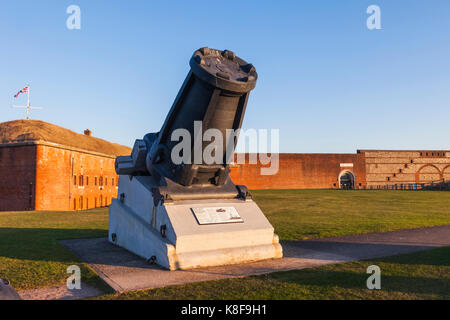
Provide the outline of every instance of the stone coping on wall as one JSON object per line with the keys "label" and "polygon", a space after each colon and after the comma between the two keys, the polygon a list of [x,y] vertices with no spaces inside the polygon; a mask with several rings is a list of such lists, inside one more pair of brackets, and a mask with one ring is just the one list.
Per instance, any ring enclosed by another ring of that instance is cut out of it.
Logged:
{"label": "stone coping on wall", "polygon": [[97,152],[69,146],[59,144],[45,141],[41,140],[33,140],[35,141],[17,142],[12,142],[0,144],[0,148],[30,146],[40,145],[45,146],[62,149],[72,151],[103,157],[107,158],[114,159],[117,157],[115,156]]}

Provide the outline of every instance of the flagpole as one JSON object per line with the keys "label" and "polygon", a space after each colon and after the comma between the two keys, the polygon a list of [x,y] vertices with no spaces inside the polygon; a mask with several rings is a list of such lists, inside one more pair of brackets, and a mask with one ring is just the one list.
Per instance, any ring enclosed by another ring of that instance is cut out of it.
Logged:
{"label": "flagpole", "polygon": [[27,98],[27,120],[29,120],[30,112],[30,87],[28,84],[28,88],[27,93],[28,93]]}
{"label": "flagpole", "polygon": [[26,110],[26,120],[30,120],[31,109],[44,109],[41,107],[35,107],[31,106],[30,101],[30,87],[28,84],[24,89],[20,90],[14,97],[16,98],[22,93],[26,93],[27,95],[27,105],[25,106],[17,106],[13,105],[14,108],[25,108]]}

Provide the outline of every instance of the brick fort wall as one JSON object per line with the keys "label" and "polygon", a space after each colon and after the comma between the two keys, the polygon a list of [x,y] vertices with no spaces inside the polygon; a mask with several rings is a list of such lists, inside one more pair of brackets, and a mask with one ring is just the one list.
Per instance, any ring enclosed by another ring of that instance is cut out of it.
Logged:
{"label": "brick fort wall", "polygon": [[35,209],[35,183],[36,145],[21,145],[23,146],[5,147],[0,146],[0,211],[22,211]]}
{"label": "brick fort wall", "polygon": [[36,185],[36,210],[81,210],[107,206],[111,203],[111,199],[117,197],[117,177],[114,166],[115,157],[97,155],[92,153],[43,145],[38,145],[37,150]]}
{"label": "brick fort wall", "polygon": [[273,175],[261,175],[261,168],[266,167],[259,162],[256,164],[249,163],[249,157],[247,154],[245,164],[232,164],[230,174],[234,183],[246,185],[250,189],[307,189],[336,188],[340,188],[339,177],[343,172],[350,172],[355,176],[355,188],[363,188],[366,184],[366,168],[364,154],[285,154],[281,153],[279,156],[279,169],[277,173]]}
{"label": "brick fort wall", "polygon": [[423,183],[438,182],[443,180],[450,181],[450,152],[439,150],[435,151],[431,150],[413,151],[395,151],[369,150],[360,152],[365,154],[366,164],[367,183],[368,187],[373,187],[383,185],[394,185]]}
{"label": "brick fort wall", "polygon": [[[115,157],[50,143],[23,143],[17,144],[0,145],[0,211],[49,210],[82,210],[106,206],[111,203],[111,199],[117,197],[118,181],[114,166]],[[232,163],[230,176],[235,184],[242,184],[251,189],[307,189],[340,188],[340,176],[349,172],[355,179],[355,189],[377,188],[381,186],[436,182],[444,180],[450,181],[450,151],[411,151],[359,150],[356,154],[279,154],[279,168],[275,175],[262,175],[261,168],[270,167],[259,162],[250,164],[250,154],[245,155],[245,164]]]}

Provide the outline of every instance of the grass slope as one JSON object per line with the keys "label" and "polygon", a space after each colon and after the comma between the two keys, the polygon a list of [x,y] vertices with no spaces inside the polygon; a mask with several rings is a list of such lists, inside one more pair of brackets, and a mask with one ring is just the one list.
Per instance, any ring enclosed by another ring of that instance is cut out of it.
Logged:
{"label": "grass slope", "polygon": [[9,279],[14,287],[18,290],[49,286],[64,283],[69,275],[66,272],[68,266],[73,264],[80,265],[83,280],[90,284],[105,290],[108,288],[86,264],[80,263],[76,256],[60,244],[57,240],[62,239],[102,237],[107,236],[107,215],[105,209],[97,209],[84,212],[73,213],[65,212],[0,212],[0,278]]}
{"label": "grass slope", "polygon": [[355,191],[333,190],[258,190],[252,192],[254,198],[274,227],[281,240],[295,240],[353,234],[390,231],[404,229],[450,224],[450,192],[420,191],[391,191],[379,190]]}
{"label": "grass slope", "polygon": [[[104,295],[96,299],[116,299],[120,300],[139,299],[186,299],[221,300],[248,299],[252,300],[327,299],[450,299],[450,247],[446,247],[415,253],[364,261],[346,263],[293,271],[275,273],[259,276],[203,282],[118,294]],[[366,286],[367,279],[370,275],[366,273],[367,267],[371,265],[378,265],[381,270],[381,290],[368,290]]]}
{"label": "grass slope", "polygon": [[[438,225],[450,224],[450,193],[445,192],[369,191],[311,190],[259,190],[252,192],[255,199],[272,224],[282,240],[296,240],[329,236],[393,230]],[[99,237],[106,237],[108,225],[107,209],[96,209],[82,212],[0,212],[0,278],[8,278],[18,290],[49,286],[64,283],[68,276],[66,272],[67,266],[74,264],[81,265],[83,281],[97,286],[104,287],[103,283],[87,265],[79,262],[77,258],[57,241],[63,239]]]}

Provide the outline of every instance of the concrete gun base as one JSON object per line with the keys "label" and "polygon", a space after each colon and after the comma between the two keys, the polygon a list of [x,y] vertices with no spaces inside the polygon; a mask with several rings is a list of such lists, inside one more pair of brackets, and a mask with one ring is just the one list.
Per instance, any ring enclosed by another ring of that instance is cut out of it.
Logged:
{"label": "concrete gun base", "polygon": [[21,300],[21,298],[17,292],[10,286],[9,281],[2,279],[0,279],[0,300]]}
{"label": "concrete gun base", "polygon": [[[114,198],[109,210],[109,241],[138,255],[169,270],[186,269],[242,263],[283,257],[282,248],[272,226],[254,201],[234,199],[224,200],[188,200],[176,201],[154,205],[151,191],[155,182],[149,177],[135,177],[131,180],[126,176],[121,176],[119,186],[119,195],[124,194],[121,201]],[[217,223],[201,224],[194,210],[208,210],[218,208],[217,212],[232,208],[238,213],[240,218],[238,223]]]}

